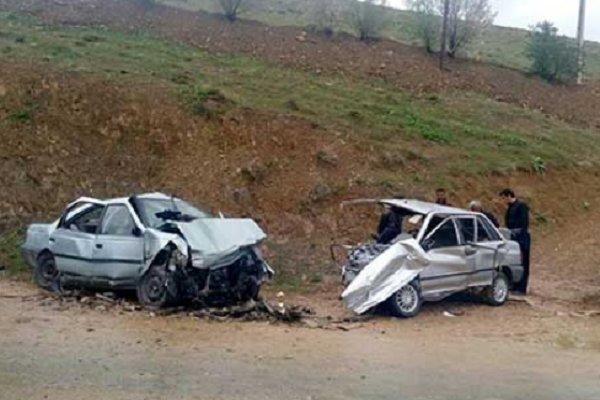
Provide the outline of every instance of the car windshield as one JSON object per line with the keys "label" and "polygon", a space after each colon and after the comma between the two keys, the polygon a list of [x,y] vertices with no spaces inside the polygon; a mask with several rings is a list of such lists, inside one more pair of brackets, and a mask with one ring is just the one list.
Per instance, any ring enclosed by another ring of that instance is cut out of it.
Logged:
{"label": "car windshield", "polygon": [[138,198],[136,200],[137,210],[144,225],[148,227],[156,228],[165,223],[164,218],[159,217],[157,214],[168,212],[180,213],[184,220],[204,218],[212,218],[211,214],[194,206],[179,198],[165,199]]}

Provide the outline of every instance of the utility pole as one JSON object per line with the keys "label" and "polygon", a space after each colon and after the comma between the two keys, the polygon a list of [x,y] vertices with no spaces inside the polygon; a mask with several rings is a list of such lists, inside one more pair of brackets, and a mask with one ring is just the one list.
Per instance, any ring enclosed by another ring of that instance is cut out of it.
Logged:
{"label": "utility pole", "polygon": [[445,0],[444,7],[443,24],[441,36],[439,66],[440,70],[444,70],[444,62],[446,55],[447,37],[448,19],[450,3],[450,0]]}
{"label": "utility pole", "polygon": [[583,82],[584,53],[585,37],[585,24],[586,4],[586,0],[580,0],[579,18],[578,29],[578,73],[577,82],[580,86]]}

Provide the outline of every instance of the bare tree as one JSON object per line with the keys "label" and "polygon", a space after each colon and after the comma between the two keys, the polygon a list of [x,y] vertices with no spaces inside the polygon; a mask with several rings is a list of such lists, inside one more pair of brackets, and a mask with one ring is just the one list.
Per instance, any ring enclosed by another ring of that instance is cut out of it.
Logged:
{"label": "bare tree", "polygon": [[359,36],[360,40],[373,40],[378,39],[386,23],[386,11],[384,7],[387,5],[387,0],[365,0],[361,1],[356,1],[353,5],[352,10],[352,24]]}
{"label": "bare tree", "polygon": [[243,0],[219,0],[219,3],[223,11],[224,16],[230,21],[233,22],[237,19],[238,12]]}
{"label": "bare tree", "polygon": [[486,29],[493,24],[496,15],[493,11],[491,6],[488,0],[451,0],[450,5],[448,19],[448,48],[447,52],[450,57],[455,57],[457,52],[471,42]]}
{"label": "bare tree", "polygon": [[407,2],[409,9],[413,11],[416,17],[416,25],[415,27],[417,36],[422,40],[427,52],[429,53],[433,53],[439,38],[441,26],[440,25],[440,19],[437,13],[439,0],[408,0]]}
{"label": "bare tree", "polygon": [[444,19],[444,14],[447,10],[447,25],[446,38],[441,44],[440,48],[447,47],[447,54],[451,57],[455,57],[456,53],[470,43],[494,22],[495,15],[488,0],[409,0],[409,6],[416,14],[418,32],[428,52],[432,52],[435,38],[439,37],[441,23]]}

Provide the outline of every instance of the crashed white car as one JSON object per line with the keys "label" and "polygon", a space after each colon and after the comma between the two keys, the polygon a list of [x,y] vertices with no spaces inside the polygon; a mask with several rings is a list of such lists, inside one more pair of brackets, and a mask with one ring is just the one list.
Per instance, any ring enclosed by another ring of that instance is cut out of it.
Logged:
{"label": "crashed white car", "polygon": [[497,306],[506,303],[511,285],[522,280],[523,272],[519,243],[505,239],[502,232],[495,227],[485,215],[464,210],[415,200],[359,200],[344,204],[381,204],[397,215],[395,221],[404,221],[398,231],[399,235],[391,244],[369,244],[350,247],[346,246],[347,260],[343,267],[343,279],[346,287],[342,295],[343,303],[358,314],[364,313],[385,302],[392,314],[401,317],[412,317],[418,313],[424,301],[438,301],[458,292],[469,290],[484,296],[489,304]]}
{"label": "crashed white car", "polygon": [[195,300],[218,303],[250,300],[256,297],[262,284],[274,273],[262,257],[258,247],[267,236],[253,220],[216,218],[178,198],[159,193],[106,200],[81,198],[70,204],[58,220],[49,224],[34,224],[29,226],[22,250],[23,257],[34,270],[34,278],[39,286],[53,291],[71,288],[85,288],[105,290],[136,289],[139,302],[150,308],[158,308]]}

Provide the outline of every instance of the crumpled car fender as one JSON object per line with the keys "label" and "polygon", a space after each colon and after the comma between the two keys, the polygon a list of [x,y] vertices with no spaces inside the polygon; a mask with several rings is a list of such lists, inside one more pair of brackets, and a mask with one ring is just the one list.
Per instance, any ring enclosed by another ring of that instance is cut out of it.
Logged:
{"label": "crumpled car fender", "polygon": [[143,269],[140,274],[140,276],[144,275],[152,265],[158,254],[163,250],[172,245],[176,247],[186,258],[190,257],[187,243],[181,236],[174,234],[170,234],[151,229],[147,229],[144,234],[145,240],[144,256],[145,262]]}
{"label": "crumpled car fender", "polygon": [[417,277],[429,263],[427,255],[414,238],[394,244],[364,268],[342,294],[342,299],[345,305],[356,313],[361,314],[389,299],[392,295]]}

